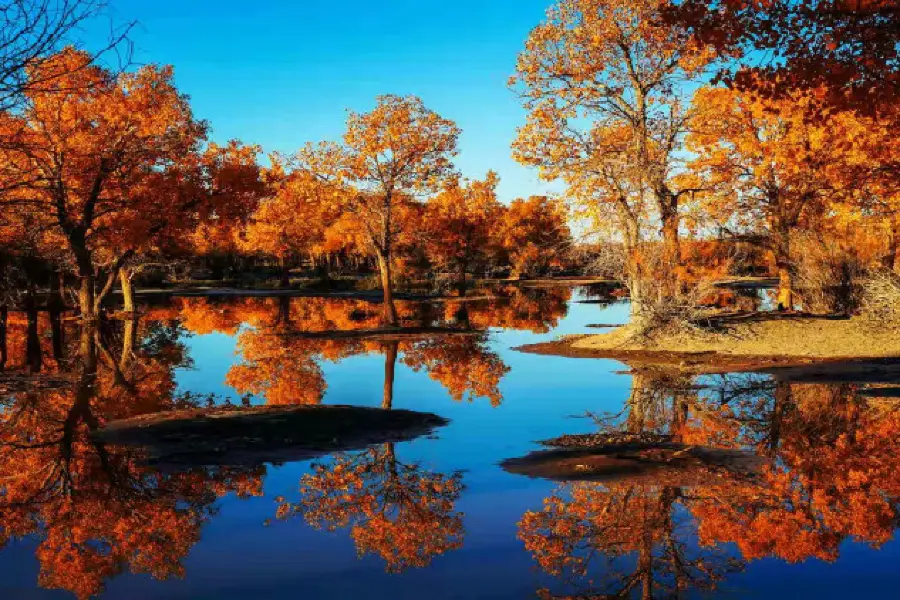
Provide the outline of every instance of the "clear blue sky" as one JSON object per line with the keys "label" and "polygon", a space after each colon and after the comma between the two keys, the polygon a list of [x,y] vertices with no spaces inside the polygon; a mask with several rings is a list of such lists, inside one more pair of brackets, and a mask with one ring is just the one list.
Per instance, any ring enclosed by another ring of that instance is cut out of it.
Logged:
{"label": "clear blue sky", "polygon": [[337,138],[343,129],[347,109],[368,111],[378,94],[419,95],[430,108],[457,122],[463,131],[458,167],[468,177],[481,177],[491,167],[503,177],[499,193],[503,201],[548,190],[532,170],[517,165],[510,156],[510,142],[525,116],[516,97],[506,86],[528,32],[540,22],[551,0],[258,0],[254,2],[230,0],[109,0],[114,21],[139,21],[133,33],[136,63],[174,64],[179,89],[190,95],[196,116],[211,121],[216,142],[233,138],[262,145],[266,151],[292,152],[308,141]]}

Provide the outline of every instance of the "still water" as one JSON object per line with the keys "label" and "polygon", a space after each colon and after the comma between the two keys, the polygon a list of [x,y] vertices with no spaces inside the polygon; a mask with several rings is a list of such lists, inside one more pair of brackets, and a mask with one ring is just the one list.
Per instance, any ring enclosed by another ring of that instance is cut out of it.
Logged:
{"label": "still water", "polygon": [[[54,327],[48,316],[10,315],[8,370],[28,366],[69,384],[28,384],[4,393],[0,426],[0,598],[493,598],[810,598],[891,597],[900,587],[900,544],[896,539],[900,509],[900,413],[895,386],[872,383],[806,383],[745,374],[697,377],[627,367],[619,362],[531,355],[514,348],[565,334],[597,332],[587,325],[624,323],[629,307],[582,290],[507,291],[505,299],[456,304],[400,304],[407,324],[467,326],[487,333],[392,340],[318,335],[324,332],[366,329],[377,323],[377,307],[358,300],[309,298],[178,298],[146,306],[138,323],[106,322],[90,341],[71,324]],[[346,404],[432,412],[451,421],[428,436],[305,461],[237,467],[164,468],[145,465],[136,451],[93,443],[86,433],[110,420],[157,411],[222,402],[261,404]],[[764,465],[754,478],[709,473],[654,478],[653,474],[561,483],[508,472],[499,463],[541,449],[537,441],[604,428],[671,435],[683,443],[753,451]]]}

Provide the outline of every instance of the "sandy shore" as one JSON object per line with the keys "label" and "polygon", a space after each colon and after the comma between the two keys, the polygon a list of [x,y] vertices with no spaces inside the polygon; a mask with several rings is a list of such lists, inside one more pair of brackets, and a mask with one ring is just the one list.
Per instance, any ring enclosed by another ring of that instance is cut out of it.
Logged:
{"label": "sandy shore", "polygon": [[652,340],[637,338],[629,327],[621,327],[607,333],[569,337],[553,342],[522,347],[522,351],[576,357],[610,358],[632,363],[667,365],[697,372],[724,372],[738,370],[762,370],[810,365],[833,365],[851,363],[881,366],[900,362],[900,333],[891,330],[877,329],[861,319],[836,318],[801,315],[746,315],[739,318],[721,319],[714,331],[685,334],[656,335]]}

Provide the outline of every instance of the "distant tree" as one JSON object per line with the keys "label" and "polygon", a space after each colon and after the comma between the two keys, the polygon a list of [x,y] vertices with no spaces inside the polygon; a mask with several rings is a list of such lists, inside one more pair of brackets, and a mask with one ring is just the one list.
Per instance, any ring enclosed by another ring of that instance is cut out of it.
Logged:
{"label": "distant tree", "polygon": [[551,267],[561,265],[571,244],[571,233],[568,227],[565,207],[559,201],[543,196],[533,196],[527,199],[515,199],[503,212],[497,234],[500,244],[508,255],[514,276],[535,276],[547,273]]}
{"label": "distant tree", "polygon": [[492,233],[499,225],[502,208],[496,196],[496,187],[499,181],[498,175],[491,170],[483,181],[464,182],[458,179],[448,183],[444,190],[430,199],[427,203],[422,227],[426,252],[430,260],[437,266],[451,270],[457,274],[457,286],[461,297],[466,294],[466,274],[472,267],[486,264],[494,250]]}
{"label": "distant tree", "polygon": [[273,194],[262,202],[250,218],[248,226],[240,232],[242,249],[278,258],[282,271],[282,286],[287,286],[289,270],[296,259],[302,256],[311,256],[325,241],[325,234],[332,221],[337,218],[332,190],[321,179],[304,170],[291,170],[289,162],[277,156],[273,158],[273,167],[266,173],[273,189]]}

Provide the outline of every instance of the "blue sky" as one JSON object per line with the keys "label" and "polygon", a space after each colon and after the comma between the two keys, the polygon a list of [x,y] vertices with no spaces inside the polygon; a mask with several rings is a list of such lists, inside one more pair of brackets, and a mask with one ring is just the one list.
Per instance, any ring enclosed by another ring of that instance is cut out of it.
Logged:
{"label": "blue sky", "polygon": [[252,2],[230,0],[110,0],[112,17],[116,22],[139,21],[132,35],[137,63],[174,64],[179,89],[190,95],[196,116],[211,121],[216,142],[233,138],[262,145],[266,151],[292,152],[308,141],[337,138],[342,133],[347,109],[369,110],[378,94],[419,95],[430,108],[457,122],[463,131],[458,167],[468,177],[481,177],[491,167],[501,174],[500,196],[503,201],[548,190],[532,170],[517,165],[509,155],[515,129],[525,118],[518,100],[506,85],[528,32],[541,21],[550,0],[263,0]]}

